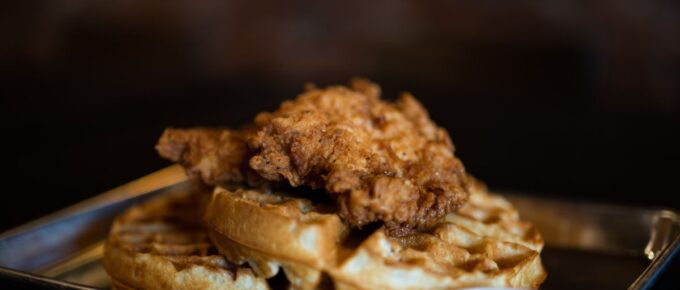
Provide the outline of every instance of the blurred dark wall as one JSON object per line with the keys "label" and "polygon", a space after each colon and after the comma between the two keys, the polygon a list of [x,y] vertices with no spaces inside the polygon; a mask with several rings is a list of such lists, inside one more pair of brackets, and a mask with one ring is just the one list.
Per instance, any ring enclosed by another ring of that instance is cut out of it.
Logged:
{"label": "blurred dark wall", "polygon": [[680,207],[676,182],[679,143],[675,137],[680,131],[680,3],[676,1],[441,1],[430,2],[380,1],[336,1],[329,3],[262,1],[243,3],[232,1],[123,1],[11,1],[0,12],[0,100],[5,200],[0,207],[0,230],[22,223],[168,165],[152,149],[164,126],[222,125],[237,126],[262,110],[273,110],[281,100],[294,97],[308,80],[323,85],[342,83],[355,74],[368,77],[382,84],[386,97],[393,98],[402,90],[412,91],[430,110],[433,119],[450,131],[459,154],[469,170],[495,188],[619,203]]}

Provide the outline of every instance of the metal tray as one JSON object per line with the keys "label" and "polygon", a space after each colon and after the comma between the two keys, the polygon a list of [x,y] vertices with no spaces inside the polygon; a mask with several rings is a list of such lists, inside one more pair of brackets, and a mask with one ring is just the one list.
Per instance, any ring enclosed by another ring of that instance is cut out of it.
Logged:
{"label": "metal tray", "polygon": [[[533,222],[545,237],[546,246],[542,254],[542,260],[548,272],[548,278],[540,289],[646,289],[652,286],[656,277],[680,251],[680,218],[677,212],[668,209],[638,208],[539,198],[525,195],[508,193],[503,194],[518,207],[523,218]],[[110,287],[109,280],[100,263],[102,252],[102,242],[114,217],[130,205],[155,195],[177,190],[186,190],[189,186],[183,171],[179,166],[171,166],[78,204],[1,234],[0,239],[0,283],[20,288],[93,289]]]}

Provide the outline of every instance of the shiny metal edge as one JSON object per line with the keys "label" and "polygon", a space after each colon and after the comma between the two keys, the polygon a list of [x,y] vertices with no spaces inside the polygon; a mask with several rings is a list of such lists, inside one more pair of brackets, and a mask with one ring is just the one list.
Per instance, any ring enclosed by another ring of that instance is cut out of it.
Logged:
{"label": "shiny metal edge", "polygon": [[3,267],[0,267],[0,277],[3,283],[14,283],[22,285],[22,289],[27,287],[34,288],[45,288],[66,289],[89,290],[99,289],[74,283],[51,278],[32,273],[25,272]]}
{"label": "shiny metal edge", "polygon": [[680,252],[680,235],[676,235],[675,240],[671,244],[666,247],[656,256],[652,262],[634,282],[629,286],[628,290],[639,290],[650,289],[654,284],[659,276],[670,262],[673,258],[678,256]]}
{"label": "shiny metal edge", "polygon": [[103,255],[104,249],[104,241],[101,241],[90,247],[74,255],[73,258],[66,260],[66,261],[39,273],[40,274],[49,277],[55,277],[59,275],[73,270],[78,268],[84,264],[95,262],[101,259]]}
{"label": "shiny metal edge", "polygon": [[77,254],[87,247],[101,240],[105,236],[114,217],[121,211],[135,203],[166,190],[179,190],[188,185],[184,171],[181,166],[175,165],[160,170],[84,201],[0,234],[0,266],[26,272],[39,273]]}
{"label": "shiny metal edge", "polygon": [[173,185],[186,180],[186,176],[183,169],[180,165],[172,165],[113,189],[96,196],[60,210],[37,219],[4,232],[0,234],[0,240],[22,233],[66,217],[77,215],[84,211],[91,211],[124,200],[138,196],[166,187]]}
{"label": "shiny metal edge", "polygon": [[[565,248],[574,248],[574,245],[579,245],[578,249],[618,255],[644,256],[651,260],[660,252],[673,241],[676,235],[680,234],[680,212],[674,209],[662,207],[634,207],[622,205],[572,200],[564,198],[543,198],[538,195],[533,195],[508,191],[500,191],[518,210],[522,219],[532,222],[542,234],[546,243],[552,247]],[[608,228],[606,237],[597,233],[600,228]],[[561,225],[555,228],[551,221],[559,220]]]}

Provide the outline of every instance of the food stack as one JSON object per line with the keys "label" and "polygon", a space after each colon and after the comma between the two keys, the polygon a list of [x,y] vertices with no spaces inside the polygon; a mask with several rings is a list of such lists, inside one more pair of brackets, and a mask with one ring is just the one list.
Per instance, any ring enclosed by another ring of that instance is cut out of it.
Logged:
{"label": "food stack", "polygon": [[539,257],[544,243],[532,224],[521,221],[518,213],[506,199],[488,192],[482,184],[470,177],[454,154],[454,148],[447,132],[434,124],[421,104],[407,92],[394,102],[382,101],[378,85],[356,78],[349,87],[335,86],[322,89],[312,86],[294,100],[284,102],[277,111],[258,114],[252,122],[237,130],[216,128],[166,129],[157,146],[160,155],[183,165],[192,182],[211,193],[198,190],[179,196],[163,196],[129,210],[116,220],[107,243],[104,263],[117,288],[322,289],[456,289],[475,286],[538,287],[546,276]]}

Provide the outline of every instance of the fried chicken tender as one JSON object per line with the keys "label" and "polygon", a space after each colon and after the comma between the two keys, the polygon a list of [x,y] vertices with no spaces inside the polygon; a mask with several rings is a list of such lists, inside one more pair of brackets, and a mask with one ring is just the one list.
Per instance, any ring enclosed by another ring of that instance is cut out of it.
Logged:
{"label": "fried chicken tender", "polygon": [[276,112],[262,113],[255,118],[255,126],[260,129],[248,134],[246,139],[252,155],[248,164],[262,177],[270,181],[287,182],[292,186],[309,186],[316,189],[323,189],[338,201],[340,217],[351,224],[359,227],[374,222],[384,222],[388,233],[394,236],[406,235],[416,229],[428,228],[440,221],[446,214],[458,208],[467,200],[466,175],[463,165],[454,155],[454,147],[446,131],[436,126],[430,119],[427,112],[412,95],[405,93],[393,104],[380,99],[380,87],[365,80],[353,80],[350,88],[338,86],[321,89],[311,88],[294,100],[284,102]]}
{"label": "fried chicken tender", "polygon": [[172,161],[182,164],[185,168],[188,176],[193,179],[198,180],[208,185],[220,185],[244,182],[246,177],[244,167],[247,156],[248,149],[243,137],[243,133],[237,130],[205,128],[181,129],[168,128],[163,133],[155,148],[161,156]]}

